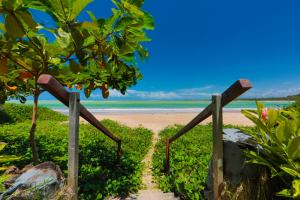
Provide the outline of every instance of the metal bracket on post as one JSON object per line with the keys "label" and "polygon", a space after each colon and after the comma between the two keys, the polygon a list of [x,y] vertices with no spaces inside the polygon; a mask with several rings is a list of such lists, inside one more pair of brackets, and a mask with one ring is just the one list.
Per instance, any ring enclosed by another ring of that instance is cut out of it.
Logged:
{"label": "metal bracket on post", "polygon": [[77,200],[78,198],[78,176],[79,154],[79,122],[80,100],[80,94],[77,92],[71,92],[69,95],[69,133],[68,154],[68,187],[72,189],[74,195],[72,200]]}
{"label": "metal bracket on post", "polygon": [[223,131],[223,126],[222,105],[222,96],[220,95],[212,95],[213,111],[213,161],[212,165],[213,171],[212,169],[213,173],[212,175],[213,179],[213,200],[217,200],[220,199],[220,194],[222,189],[223,177],[223,135],[222,137]]}

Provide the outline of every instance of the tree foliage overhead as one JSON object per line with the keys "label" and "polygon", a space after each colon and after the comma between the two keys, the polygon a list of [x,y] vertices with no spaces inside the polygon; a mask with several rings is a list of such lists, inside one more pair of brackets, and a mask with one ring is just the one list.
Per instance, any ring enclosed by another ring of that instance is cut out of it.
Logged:
{"label": "tree foliage overhead", "polygon": [[[19,97],[24,100],[23,96],[34,93],[38,87],[36,83],[37,79],[41,74],[46,73],[53,75],[64,84],[70,86],[76,84],[76,89],[83,89],[88,98],[92,91],[98,88],[102,89],[103,97],[108,97],[110,88],[118,90],[124,94],[127,88],[135,84],[141,75],[137,67],[137,57],[143,60],[148,57],[148,51],[143,47],[142,43],[150,41],[145,31],[154,29],[153,17],[148,13],[142,10],[143,0],[112,0],[115,6],[112,10],[112,15],[108,19],[96,18],[92,12],[88,11],[90,19],[86,21],[79,21],[78,17],[92,0],[0,0],[0,12],[3,17],[0,24],[0,82],[1,92],[0,97],[10,96]],[[43,24],[32,14],[36,9],[51,16],[56,25]]]}

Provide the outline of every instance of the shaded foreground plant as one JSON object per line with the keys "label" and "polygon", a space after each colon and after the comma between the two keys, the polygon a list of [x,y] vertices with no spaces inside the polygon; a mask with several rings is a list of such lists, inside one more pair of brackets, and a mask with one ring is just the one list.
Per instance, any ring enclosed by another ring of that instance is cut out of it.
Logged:
{"label": "shaded foreground plant", "polygon": [[274,110],[276,109],[270,108],[266,109],[262,103],[257,102],[257,111],[247,110],[243,110],[242,113],[256,125],[256,129],[252,130],[245,130],[245,132],[253,138],[259,147],[257,151],[249,150],[245,150],[245,155],[249,158],[249,162],[266,166],[270,171],[270,183],[273,183],[273,190],[278,196],[294,198],[300,199],[300,116],[299,109],[293,107],[286,109]]}
{"label": "shaded foreground plant", "polygon": [[[114,132],[118,137],[122,138],[123,143],[122,156],[119,165],[116,164],[115,145],[111,140],[103,135],[96,129],[90,125],[82,124],[80,127],[80,134],[79,147],[80,151],[79,184],[79,191],[80,199],[92,200],[101,199],[112,196],[125,196],[130,193],[136,192],[140,189],[142,172],[143,166],[141,162],[146,154],[151,144],[152,132],[143,128],[132,129],[109,120],[101,122]],[[37,143],[39,146],[40,162],[52,161],[59,165],[66,176],[67,171],[68,149],[68,125],[59,123],[57,121],[45,120],[43,121],[39,120],[40,127],[37,131]],[[31,160],[31,154],[27,136],[25,130],[30,126],[30,122],[26,121],[15,124],[10,124],[0,125],[0,140],[4,141],[8,144],[10,148],[4,148],[6,154],[22,155],[21,159],[16,161],[5,163],[9,165],[13,164],[19,167],[27,165]]]}

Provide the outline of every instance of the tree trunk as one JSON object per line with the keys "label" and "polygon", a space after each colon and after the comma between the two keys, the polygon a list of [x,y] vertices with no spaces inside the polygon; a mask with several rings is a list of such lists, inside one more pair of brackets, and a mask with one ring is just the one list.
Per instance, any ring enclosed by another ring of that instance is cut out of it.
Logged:
{"label": "tree trunk", "polygon": [[30,135],[29,137],[32,153],[32,158],[34,165],[37,165],[39,163],[38,152],[35,138],[36,124],[37,117],[38,105],[38,101],[39,95],[40,93],[38,89],[36,88],[34,92],[34,101],[32,117],[32,123],[30,131]]}

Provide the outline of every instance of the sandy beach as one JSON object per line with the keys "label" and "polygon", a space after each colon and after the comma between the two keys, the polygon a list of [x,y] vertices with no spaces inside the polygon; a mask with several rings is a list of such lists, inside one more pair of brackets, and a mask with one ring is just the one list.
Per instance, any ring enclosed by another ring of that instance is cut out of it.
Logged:
{"label": "sandy beach", "polygon": [[[112,114],[106,113],[102,114],[96,113],[95,116],[100,120],[106,119],[110,119],[121,123],[130,127],[135,127],[142,126],[146,128],[150,129],[156,132],[160,131],[167,127],[172,125],[177,124],[185,125],[195,117],[199,113],[139,113],[131,114],[127,113],[117,114]],[[250,126],[254,124],[240,113],[240,111],[231,111],[229,112],[224,112],[223,114],[224,124],[228,124],[244,126]],[[203,124],[208,123],[212,121],[211,117],[201,123]]]}

